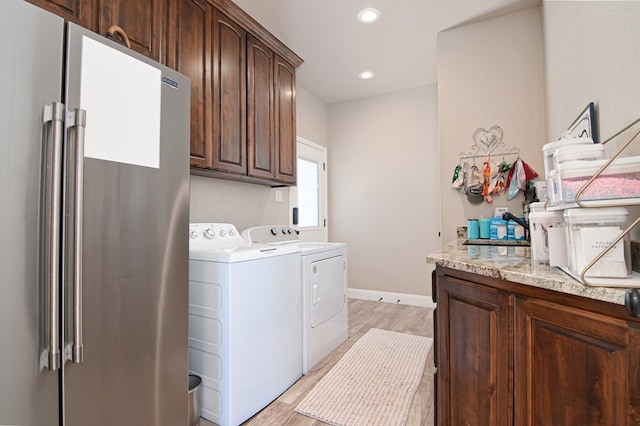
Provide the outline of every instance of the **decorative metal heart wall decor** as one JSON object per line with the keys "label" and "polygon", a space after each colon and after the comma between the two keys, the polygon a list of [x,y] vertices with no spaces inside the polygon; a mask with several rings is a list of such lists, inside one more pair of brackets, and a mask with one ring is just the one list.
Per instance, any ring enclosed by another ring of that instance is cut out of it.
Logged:
{"label": "decorative metal heart wall decor", "polygon": [[476,129],[473,135],[474,141],[477,147],[481,150],[486,153],[491,153],[496,146],[501,142],[503,136],[503,132],[501,128],[497,126],[493,126],[488,130],[480,128]]}

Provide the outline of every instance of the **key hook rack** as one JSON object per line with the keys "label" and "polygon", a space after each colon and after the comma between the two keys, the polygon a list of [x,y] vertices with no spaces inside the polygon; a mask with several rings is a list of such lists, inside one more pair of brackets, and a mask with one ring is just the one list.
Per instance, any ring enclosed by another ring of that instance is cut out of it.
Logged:
{"label": "key hook rack", "polygon": [[473,144],[470,152],[459,154],[460,162],[467,159],[486,158],[487,155],[495,155],[504,157],[508,155],[519,156],[520,151],[518,147],[508,148],[502,140],[503,136],[503,130],[498,126],[493,126],[488,130],[481,128],[476,129],[473,134],[474,145]]}

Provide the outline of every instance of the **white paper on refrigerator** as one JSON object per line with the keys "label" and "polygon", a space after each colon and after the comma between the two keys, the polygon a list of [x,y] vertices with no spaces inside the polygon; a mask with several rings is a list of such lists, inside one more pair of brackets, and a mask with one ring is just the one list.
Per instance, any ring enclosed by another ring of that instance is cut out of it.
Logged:
{"label": "white paper on refrigerator", "polygon": [[160,152],[161,80],[161,70],[87,37],[83,37],[82,56],[80,108],[87,110],[87,121],[85,137],[85,157],[155,168],[159,168]]}

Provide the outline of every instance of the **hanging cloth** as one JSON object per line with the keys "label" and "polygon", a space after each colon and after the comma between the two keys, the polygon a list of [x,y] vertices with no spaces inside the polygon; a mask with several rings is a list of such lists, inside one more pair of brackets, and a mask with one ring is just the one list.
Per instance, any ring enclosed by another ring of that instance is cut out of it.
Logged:
{"label": "hanging cloth", "polygon": [[506,184],[507,188],[507,199],[511,200],[517,196],[520,190],[519,186],[517,182],[518,171],[521,167],[521,160],[518,158],[514,163],[511,168],[507,180]]}

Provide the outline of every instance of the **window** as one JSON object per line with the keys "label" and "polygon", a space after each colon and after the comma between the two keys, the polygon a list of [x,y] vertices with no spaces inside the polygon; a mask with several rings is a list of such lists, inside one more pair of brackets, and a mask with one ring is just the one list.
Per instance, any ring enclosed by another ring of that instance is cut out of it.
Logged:
{"label": "window", "polygon": [[[290,224],[300,231],[300,238],[307,241],[327,241],[328,237],[327,224],[327,178],[326,174],[327,148],[301,138],[297,138],[297,186],[290,189]],[[297,209],[297,223],[294,223],[294,209]]]}
{"label": "window", "polygon": [[299,228],[310,227],[320,227],[320,219],[319,208],[320,204],[319,195],[320,165],[318,162],[302,158],[297,158],[297,165],[298,206],[298,221],[297,225]]}

